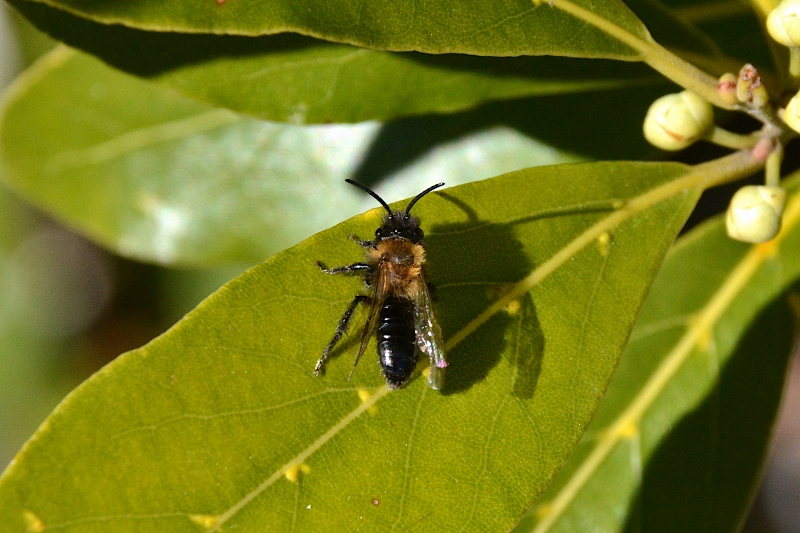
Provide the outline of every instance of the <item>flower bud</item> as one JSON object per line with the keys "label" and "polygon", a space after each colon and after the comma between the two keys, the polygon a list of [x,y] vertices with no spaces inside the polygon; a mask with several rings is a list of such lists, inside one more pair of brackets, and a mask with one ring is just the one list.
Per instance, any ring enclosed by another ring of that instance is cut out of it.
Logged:
{"label": "flower bud", "polygon": [[730,237],[744,242],[755,243],[765,242],[776,236],[781,227],[781,217],[785,205],[786,193],[781,187],[773,186],[761,186],[749,185],[738,190],[732,198],[727,212],[726,221],[727,232]]}
{"label": "flower bud", "polygon": [[743,103],[751,103],[757,107],[764,107],[769,101],[769,96],[763,84],[762,79],[756,68],[750,64],[746,64],[740,71],[737,83],[736,92],[738,100]]}
{"label": "flower bud", "polygon": [[790,127],[797,132],[800,133],[800,92],[790,100],[785,109],[781,112],[781,116],[784,122]]}
{"label": "flower bud", "polygon": [[711,104],[693,92],[687,90],[680,93],[670,94],[657,99],[650,107],[645,118],[643,130],[646,139],[655,146],[665,150],[680,150],[690,145],[704,135],[713,125],[714,114]]}
{"label": "flower bud", "polygon": [[766,26],[770,35],[774,40],[783,45],[789,47],[800,47],[800,0],[783,0],[775,9],[771,11],[767,19]]}
{"label": "flower bud", "polygon": [[726,73],[720,77],[717,86],[718,93],[724,102],[732,106],[738,103],[737,92],[736,93],[737,85],[737,76],[731,73]]}

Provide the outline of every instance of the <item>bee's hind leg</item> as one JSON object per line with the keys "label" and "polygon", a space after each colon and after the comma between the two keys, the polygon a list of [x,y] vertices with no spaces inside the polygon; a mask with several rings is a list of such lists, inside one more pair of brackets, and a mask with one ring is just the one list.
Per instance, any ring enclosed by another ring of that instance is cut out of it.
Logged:
{"label": "bee's hind leg", "polygon": [[[358,304],[370,301],[370,297],[363,295],[357,295],[351,303],[340,319],[333,337],[325,349],[317,363],[314,370],[314,375],[320,375],[325,362],[333,349],[347,331],[354,313]],[[337,272],[329,272],[322,267],[324,271],[331,273],[339,273]],[[350,268],[348,267],[337,267],[340,268]],[[350,264],[350,267],[355,266]]]}

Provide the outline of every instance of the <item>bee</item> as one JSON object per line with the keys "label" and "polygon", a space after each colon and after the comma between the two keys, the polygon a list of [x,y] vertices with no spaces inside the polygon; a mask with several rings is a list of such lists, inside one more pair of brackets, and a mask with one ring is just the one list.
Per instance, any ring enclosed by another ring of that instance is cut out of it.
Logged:
{"label": "bee", "polygon": [[429,386],[438,391],[444,386],[444,373],[447,366],[441,329],[434,313],[432,301],[425,277],[425,250],[424,235],[418,218],[410,214],[411,208],[424,196],[445,184],[439,183],[424,190],[411,200],[405,210],[393,211],[381,197],[364,185],[349,179],[346,182],[367,192],[386,209],[381,225],[376,231],[374,240],[362,240],[353,235],[349,237],[364,249],[365,261],[328,269],[321,261],[315,263],[325,274],[362,274],[370,295],[357,294],[340,319],[334,334],[315,366],[314,374],[319,375],[332,350],[347,331],[356,308],[361,304],[369,305],[369,309],[359,348],[349,380],[365,350],[373,333],[377,331],[377,348],[379,361],[389,389],[398,389],[407,385],[416,366],[420,352],[430,358]]}

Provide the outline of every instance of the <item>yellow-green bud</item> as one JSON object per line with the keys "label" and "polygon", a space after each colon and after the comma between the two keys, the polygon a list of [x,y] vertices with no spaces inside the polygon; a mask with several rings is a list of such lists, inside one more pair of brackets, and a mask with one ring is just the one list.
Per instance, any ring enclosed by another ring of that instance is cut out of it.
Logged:
{"label": "yellow-green bud", "polygon": [[727,232],[730,237],[744,242],[755,243],[765,242],[775,237],[781,228],[781,217],[785,205],[786,193],[781,187],[773,186],[761,186],[749,185],[738,190],[732,198],[727,212],[726,221]]}
{"label": "yellow-green bud", "polygon": [[771,11],[767,19],[766,25],[769,33],[774,40],[783,45],[789,47],[800,47],[800,0],[783,0],[775,9]]}
{"label": "yellow-green bud", "polygon": [[797,132],[800,133],[800,91],[789,102],[781,114],[783,121],[790,127]]}
{"label": "yellow-green bud", "polygon": [[746,64],[740,71],[737,83],[736,92],[738,100],[743,103],[751,103],[757,107],[764,107],[769,101],[769,96],[763,84],[762,79],[756,68],[750,64]]}
{"label": "yellow-green bud", "polygon": [[657,99],[650,107],[645,118],[643,129],[645,138],[653,145],[665,150],[680,150],[690,145],[703,136],[713,125],[714,116],[711,104],[707,101],[693,92],[687,90],[680,93],[670,94]]}
{"label": "yellow-green bud", "polygon": [[732,106],[738,103],[737,92],[737,76],[732,73],[726,73],[720,77],[717,86],[718,93],[724,102]]}

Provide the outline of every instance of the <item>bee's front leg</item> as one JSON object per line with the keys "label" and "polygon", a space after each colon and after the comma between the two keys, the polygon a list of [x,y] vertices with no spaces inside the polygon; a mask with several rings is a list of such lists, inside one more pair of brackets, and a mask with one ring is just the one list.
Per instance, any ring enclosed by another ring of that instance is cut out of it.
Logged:
{"label": "bee's front leg", "polygon": [[361,247],[366,249],[375,248],[376,245],[374,241],[365,240],[361,240],[360,238],[352,234],[348,236],[352,241],[356,242]]}
{"label": "bee's front leg", "polygon": [[314,375],[320,375],[325,362],[333,349],[348,329],[353,315],[358,304],[370,301],[370,297],[363,295],[357,295],[351,303],[340,319],[333,337],[325,349],[317,363],[314,370]]}
{"label": "bee's front leg", "polygon": [[325,273],[333,275],[338,274],[343,274],[356,273],[369,270],[371,269],[370,265],[362,262],[330,268],[330,269],[319,260],[315,264]]}

